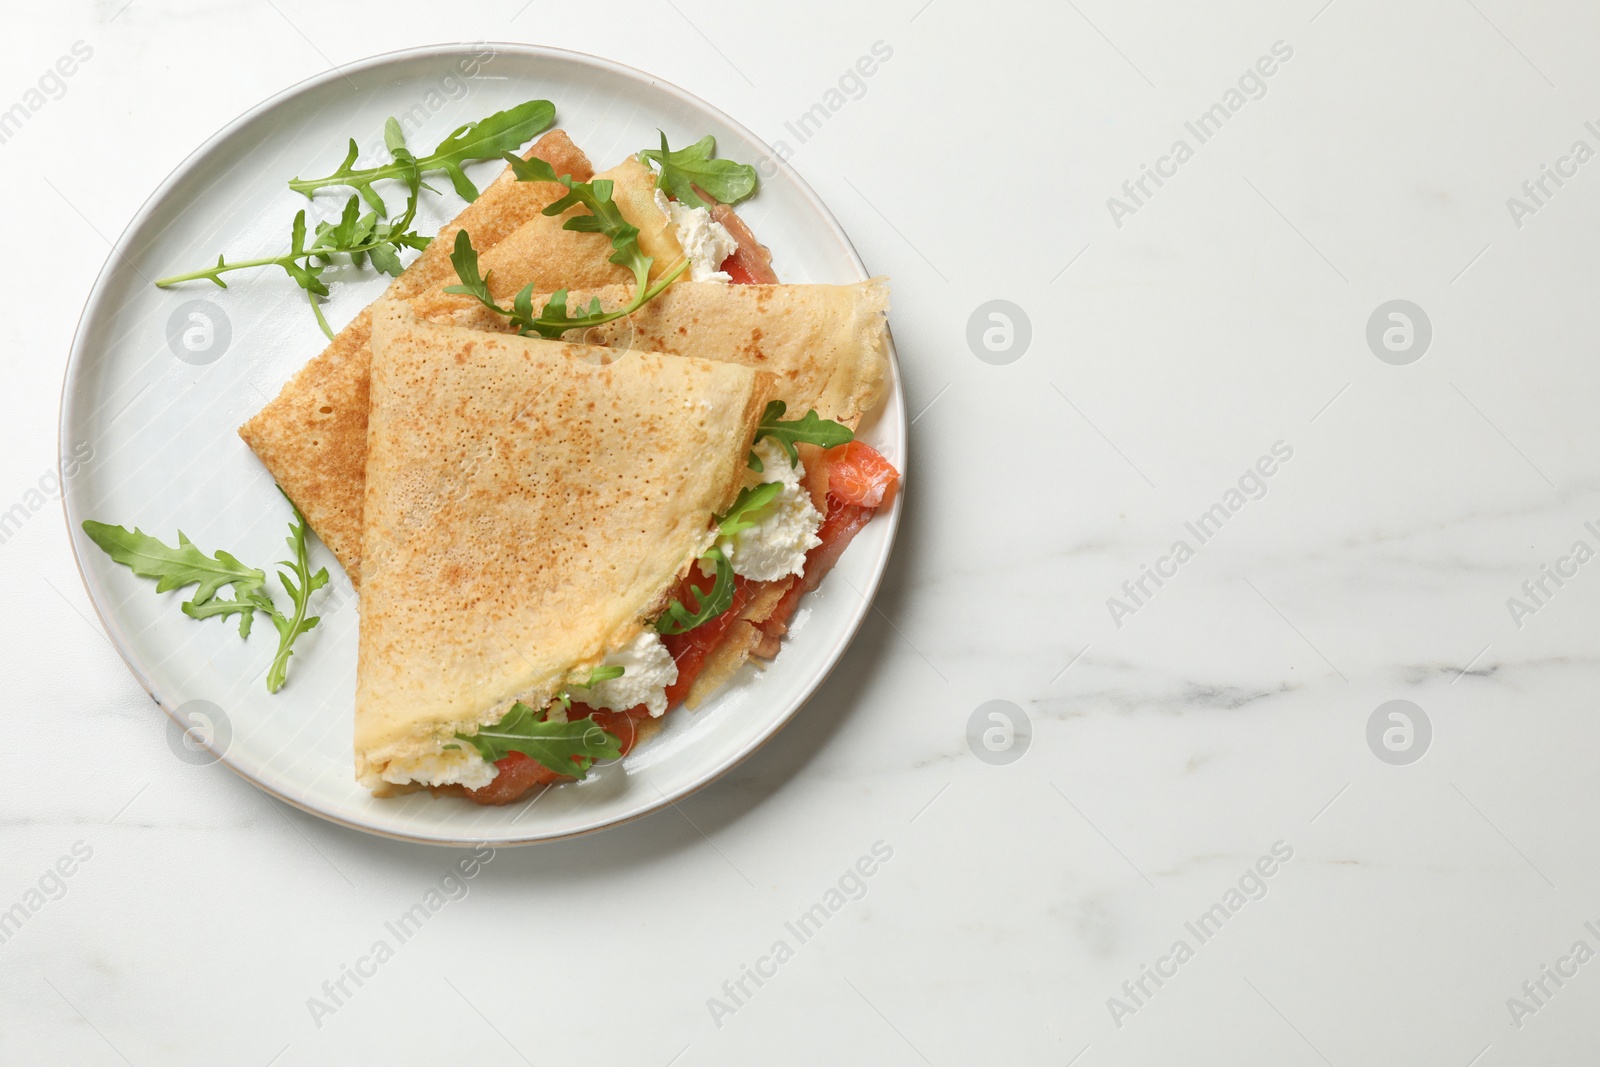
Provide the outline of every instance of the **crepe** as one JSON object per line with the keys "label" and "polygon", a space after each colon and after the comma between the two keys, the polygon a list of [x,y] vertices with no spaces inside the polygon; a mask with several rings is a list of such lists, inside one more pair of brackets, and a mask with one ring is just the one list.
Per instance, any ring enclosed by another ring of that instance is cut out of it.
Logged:
{"label": "crepe", "polygon": [[[885,278],[847,285],[751,285],[710,282],[678,282],[632,315],[590,330],[584,340],[609,347],[642,349],[734,362],[775,373],[780,379],[775,397],[786,402],[790,419],[814,408],[821,418],[842,422],[854,428],[863,414],[879,406],[887,388],[888,359],[885,342],[888,287]],[[624,307],[630,294],[626,288],[570,295],[569,306],[599,295],[604,307]]]}
{"label": "crepe", "polygon": [[[344,566],[354,586],[360,586],[361,486],[364,477],[370,331],[370,308],[347,325],[324,350],[286,384],[280,394],[240,428],[239,433]],[[490,281],[555,290],[577,276],[599,285],[629,277],[606,260],[610,244],[601,236],[559,230],[561,220],[543,216],[541,211],[567,192],[557,183],[519,182],[508,168],[449,224],[389,287],[385,299],[447,298],[452,309],[466,300],[438,292],[458,280],[449,258],[458,228],[468,230],[485,271],[501,265]],[[563,131],[551,130],[526,153],[544,159],[558,172],[583,182],[593,177],[590,162]],[[647,195],[648,181],[630,169],[618,180],[615,195],[625,212]],[[522,263],[529,247],[548,247],[551,255]],[[675,237],[665,246],[657,233],[650,238],[667,256],[675,255]]]}
{"label": "crepe", "polygon": [[[887,285],[878,280],[847,286],[737,286],[679,281],[630,318],[590,331],[581,340],[742,363],[779,374],[777,398],[785,400],[792,417],[815,407],[821,416],[853,425],[884,396],[888,362],[884,344]],[[579,209],[553,217],[540,212],[566,191],[553,183],[517,183],[508,170],[452,223],[385,295],[410,300],[421,318],[503,332],[508,323],[469,296],[442,292],[457,280],[446,253],[459,227],[470,232],[492,294],[503,307],[530,282],[537,292],[574,289],[573,304],[597,295],[608,308],[622,307],[631,296],[631,273],[609,261],[610,244],[602,235],[562,230],[563,221]],[[365,311],[239,431],[335,556],[358,591],[362,582],[360,545],[366,432],[369,315]],[[650,169],[632,157],[605,173],[622,216],[639,228],[640,249],[653,257],[652,277],[671,267],[682,253],[669,221],[655,204],[655,183]],[[552,130],[530,151],[579,180],[589,177],[589,162],[563,133]]]}
{"label": "crepe", "polygon": [[[620,349],[641,349],[735,363],[776,374],[775,399],[785,400],[790,418],[815,408],[821,417],[854,426],[883,400],[889,363],[885,346],[887,284],[881,279],[847,285],[732,285],[716,282],[677,282],[632,316],[587,331],[584,340]],[[346,470],[306,485],[307,500],[290,493],[308,519],[314,512],[359,517],[363,477]],[[430,309],[440,322],[482,330],[507,331],[507,321],[475,301],[464,307],[456,295],[435,293],[412,303],[415,310]],[[338,434],[344,443],[320,453],[358,458],[365,448],[364,423],[352,419],[323,433],[324,447]],[[623,307],[631,296],[630,285],[573,292],[569,307],[598,295],[606,308]],[[361,562],[359,544],[346,540],[329,546],[359,588]],[[315,453],[297,466],[302,472],[318,463]],[[253,422],[269,418],[270,406]]]}
{"label": "crepe", "polygon": [[640,352],[603,365],[587,346],[419,322],[400,302],[384,301],[374,309],[363,548],[365,562],[354,734],[357,777],[370,787],[417,778],[455,781],[474,754],[443,746],[457,734],[499,721],[516,699],[543,708],[575,669],[592,666],[636,637],[705,546],[712,517],[729,505],[742,483],[747,455],[773,376],[734,364]]}
{"label": "crepe", "polygon": [[[609,260],[613,248],[603,235],[563,229],[565,221],[588,210],[576,206],[557,216],[534,216],[486,253],[473,241],[480,254],[479,267],[497,304],[509,308],[515,294],[531,283],[536,294],[561,289],[589,289],[617,284],[631,287],[633,272]],[[653,257],[652,280],[673,266],[683,253],[669,222],[654,203],[655,178],[650,170],[633,156],[593,178],[612,181],[612,198],[625,220],[639,228],[638,242],[642,253]],[[445,322],[455,314],[477,311],[505,323],[470,295],[445,293],[441,286],[456,284],[454,274],[439,287],[410,297],[419,318]]]}

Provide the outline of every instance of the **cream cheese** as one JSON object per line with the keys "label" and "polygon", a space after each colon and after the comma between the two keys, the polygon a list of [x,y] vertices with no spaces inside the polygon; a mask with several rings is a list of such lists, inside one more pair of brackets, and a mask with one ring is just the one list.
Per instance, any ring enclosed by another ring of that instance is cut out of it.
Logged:
{"label": "cream cheese", "polygon": [[821,543],[816,533],[823,519],[801,481],[804,471],[803,464],[792,464],[781,446],[770,438],[762,438],[753,448],[763,465],[762,482],[781,482],[783,487],[755,525],[731,535],[717,538],[717,546],[730,561],[735,574],[754,580],[769,581],[803,573],[806,553]]}
{"label": "cream cheese", "polygon": [[460,784],[470,789],[482,788],[492,782],[499,770],[491,763],[485,761],[477,750],[464,743],[459,748],[446,748],[439,752],[390,761],[382,772],[382,780],[396,784],[419,783],[436,786]]}
{"label": "cream cheese", "polygon": [[737,242],[725,227],[711,219],[709,211],[703,207],[693,207],[668,199],[663,190],[657,189],[654,194],[657,206],[670,220],[675,229],[676,236],[690,262],[690,279],[697,282],[710,281],[730,282],[730,276],[719,269],[721,264],[738,249]]}
{"label": "cream cheese", "polygon": [[625,710],[646,704],[652,717],[659,717],[667,710],[666,687],[676,681],[678,673],[676,664],[655,630],[643,630],[630,644],[604,657],[601,666],[619,665],[625,668],[621,676],[596,683],[593,687],[571,686],[568,691],[572,700],[596,708]]}

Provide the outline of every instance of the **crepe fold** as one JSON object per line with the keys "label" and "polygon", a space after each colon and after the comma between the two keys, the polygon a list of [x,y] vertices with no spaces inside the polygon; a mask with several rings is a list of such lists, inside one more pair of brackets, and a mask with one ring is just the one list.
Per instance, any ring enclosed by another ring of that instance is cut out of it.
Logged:
{"label": "crepe fold", "polygon": [[416,766],[435,778],[441,765],[470,758],[447,742],[502,718],[516,699],[541,708],[559,692],[569,675],[629,643],[664,606],[671,590],[705,546],[712,517],[730,504],[742,483],[747,453],[774,377],[740,365],[636,351],[604,364],[592,347],[420,322],[401,302],[383,301],[374,308],[363,545],[364,567],[355,723],[356,776],[369,786],[406,779]]}
{"label": "crepe fold", "polygon": [[[736,363],[772,372],[779,378],[775,398],[785,400],[791,418],[815,408],[820,417],[856,426],[862,416],[883,401],[889,376],[885,341],[889,291],[886,278],[851,284],[757,285],[678,281],[630,316],[584,331],[582,341],[615,349],[639,349]],[[625,307],[633,295],[630,285],[617,285],[591,289],[573,287],[568,298],[569,309],[584,306],[597,297],[606,311]],[[475,302],[434,320],[482,330],[508,330],[507,320]],[[541,310],[549,296],[535,297],[533,307]]]}
{"label": "crepe fold", "polygon": [[[609,260],[613,248],[603,235],[563,229],[568,218],[589,212],[577,205],[555,216],[537,215],[487,251],[477,246],[480,270],[495,302],[508,308],[517,292],[532,283],[535,292],[549,292],[559,288],[583,289],[632,284],[633,272]],[[630,155],[623,163],[593,177],[612,182],[612,199],[625,220],[639,229],[638,241],[641,252],[652,257],[651,278],[656,278],[674,265],[683,253],[668,220],[654,203],[655,178],[649,168]],[[410,297],[419,318],[445,322],[454,315],[476,309],[492,315],[472,296],[444,292],[442,286]],[[442,285],[455,285],[454,275]]]}
{"label": "crepe fold", "polygon": [[[743,365],[776,375],[774,398],[785,400],[790,418],[815,408],[821,417],[854,425],[881,402],[887,385],[888,359],[885,343],[888,288],[883,279],[845,285],[735,285],[678,281],[633,315],[587,331],[583,339],[617,350],[639,349]],[[365,450],[365,420],[351,419],[322,430],[322,447],[290,460],[308,499],[289,493],[309,519],[314,513],[360,517],[364,478],[347,463],[335,472],[324,457],[340,456],[359,462]],[[456,294],[433,294],[412,303],[417,313],[430,308],[438,322],[488,331],[508,331],[506,320],[478,304],[462,307]],[[360,541],[324,539],[359,588],[362,575]],[[629,285],[573,292],[569,306],[598,297],[607,309],[625,306],[632,294]],[[251,422],[265,422],[282,412],[282,397],[276,413],[271,405]],[[319,466],[328,468],[325,477],[310,476]],[[263,459],[276,476],[278,467],[263,454]]]}
{"label": "crepe fold", "polygon": [[[771,372],[778,377],[776,398],[786,401],[791,418],[808,410],[852,426],[885,395],[888,365],[885,341],[888,289],[882,278],[851,285],[736,285],[679,281],[633,315],[590,331],[581,340],[620,349],[642,349],[740,364]],[[504,332],[508,323],[468,296],[443,292],[458,280],[448,257],[458,229],[470,233],[493,297],[503,306],[529,284],[539,293],[571,289],[571,307],[597,296],[608,310],[625,306],[631,295],[631,273],[609,261],[611,246],[602,235],[561,229],[577,208],[553,217],[541,212],[567,191],[556,183],[518,182],[508,169],[451,223],[389,288],[384,298],[409,301],[420,319]],[[360,589],[363,579],[361,538],[366,456],[371,310],[364,311],[238,431]],[[656,205],[653,173],[633,156],[598,177],[613,181],[612,196],[624,217],[639,229],[640,248],[653,257],[652,277],[671,267],[683,254],[669,221]],[[596,177],[587,158],[560,129],[545,134],[529,152],[579,181]]]}
{"label": "crepe fold", "polygon": [[[370,350],[371,308],[363,311],[285,385],[280,393],[238,431],[358,585]],[[567,192],[557,183],[519,182],[508,168],[450,223],[386,290],[384,299],[436,301],[443,311],[458,309],[471,300],[441,292],[458,280],[449,258],[458,230],[467,230],[498,293],[502,282],[536,283],[536,288],[553,290],[573,283],[607,285],[632,276],[607,260],[610,246],[603,236],[561,230],[565,216],[544,217],[543,210]],[[613,168],[614,196],[626,215],[632,210],[644,220],[640,237],[669,261],[682,253],[650,199],[654,186],[645,166],[630,158],[631,167]],[[562,130],[552,130],[539,139],[526,155],[547,160],[556,172],[584,182],[594,177],[590,161]]]}

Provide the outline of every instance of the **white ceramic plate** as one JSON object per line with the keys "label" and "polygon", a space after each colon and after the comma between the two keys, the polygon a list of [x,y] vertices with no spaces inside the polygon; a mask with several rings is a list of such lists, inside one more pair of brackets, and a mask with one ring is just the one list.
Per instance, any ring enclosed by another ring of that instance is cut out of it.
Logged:
{"label": "white ceramic plate", "polygon": [[[348,581],[321,544],[313,544],[313,566],[327,564],[334,580],[316,603],[323,625],[298,641],[287,687],[269,696],[263,680],[277,637],[264,619],[246,643],[228,622],[190,620],[178,611],[185,592],[163,594],[108,559],[80,530],[84,519],[138,527],[171,543],[180,529],[207,553],[221,548],[260,568],[284,557],[288,507],[234,430],[325,344],[301,293],[279,270],[233,273],[227,292],[200,282],[163,292],[149,281],[216,260],[281,252],[295,211],[309,205],[285,181],[332,172],[352,135],[374,159],[386,116],[407,116],[412,148],[427,151],[456,126],[533,97],[553,100],[557,119],[601,170],[658,140],[657,127],[677,146],[713,133],[721,156],[762,165],[762,191],[740,209],[787,282],[848,282],[868,277],[844,232],[807,185],[750,132],[704,102],[639,71],[586,55],[521,45],[442,45],[379,56],[303,82],[243,115],[190,156],[146,203],[116,245],[88,300],[68,362],[61,414],[64,502],[80,570],[99,617],[141,684],[176,721],[194,725],[199,708],[215,723],[210,752],[262,789],[321,817],[370,832],[431,843],[525,843],[594,831],[656,810],[715,779],[772,736],[801,706],[837,661],[867,612],[898,527],[899,497],[858,536],[820,589],[806,598],[780,656],[765,673],[750,668],[711,705],[669,713],[661,735],[583,782],[549,789],[532,801],[494,809],[424,793],[377,801],[353,780],[351,746],[358,612]],[[905,421],[897,366],[890,400],[861,435],[905,470]],[[376,297],[387,280],[367,271],[338,286],[324,312],[336,330]],[[418,226],[429,233],[461,208],[445,180],[425,202]],[[310,204],[312,218],[336,215],[346,192],[339,189]],[[502,165],[484,162],[468,171],[482,189]],[[209,301],[211,325],[190,317],[195,300]]]}

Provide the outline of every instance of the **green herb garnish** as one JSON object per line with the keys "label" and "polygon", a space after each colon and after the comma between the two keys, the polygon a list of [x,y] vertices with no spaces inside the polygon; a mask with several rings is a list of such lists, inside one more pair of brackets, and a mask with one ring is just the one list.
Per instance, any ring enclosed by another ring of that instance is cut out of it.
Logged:
{"label": "green herb garnish", "polygon": [[621,665],[602,665],[595,667],[585,681],[578,683],[578,687],[588,689],[602,682],[621,677],[625,675],[625,667]]}
{"label": "green herb garnish", "polygon": [[[156,592],[163,593],[193,585],[197,587],[192,597],[181,605],[184,614],[197,619],[238,615],[240,636],[248,639],[256,610],[266,613],[279,633],[279,645],[266,679],[269,692],[277,692],[286,681],[288,663],[295,639],[316,626],[320,618],[306,615],[310,595],[330,581],[326,567],[311,574],[306,549],[306,523],[296,508],[287,540],[296,558],[282,563],[293,572],[280,571],[278,576],[295,606],[292,617],[281,613],[266,590],[266,575],[262,570],[246,566],[228,552],[218,550],[213,556],[204,555],[180,530],[175,548],[146,533],[88,520],[83,523],[84,532],[115,562],[128,567],[136,576],[157,579]],[[224,587],[233,588],[232,600],[217,596]]]}
{"label": "green herb garnish", "polygon": [[[335,336],[321,310],[319,299],[330,295],[323,273],[339,254],[348,256],[352,265],[360,268],[366,261],[393,277],[403,272],[399,254],[403,248],[424,250],[431,239],[411,231],[425,172],[442,170],[448,175],[457,193],[471,202],[479,192],[461,168],[465,163],[499,157],[520,146],[552,123],[555,109],[549,101],[534,100],[457,128],[430,153],[420,159],[406,147],[402,128],[392,116],[385,123],[385,142],[393,162],[378,167],[355,169],[359,148],[351,138],[347,156],[333,175],[313,180],[292,179],[288,185],[310,198],[319,187],[346,186],[357,191],[348,198],[338,222],[318,222],[308,244],[305,211],[298,212],[291,227],[291,249],[284,255],[229,262],[221,254],[214,266],[156,280],[155,285],[165,288],[185,281],[205,279],[227,289],[220,275],[229,271],[279,265],[305,293],[321,329],[331,339]],[[399,220],[379,222],[389,212],[374,183],[383,180],[401,180],[408,190],[407,204]],[[363,215],[359,208],[363,199],[373,210]]]}
{"label": "green herb garnish", "polygon": [[319,222],[308,244],[304,209],[293,220],[289,253],[229,263],[221,254],[214,266],[157,280],[154,285],[164,288],[186,281],[205,279],[227,289],[220,275],[226,272],[265,266],[280,266],[305,292],[322,331],[331,339],[335,336],[322,313],[318,298],[329,295],[329,287],[320,275],[332,264],[334,255],[348,255],[353,266],[360,267],[369,258],[375,267],[394,277],[403,271],[398,255],[402,248],[424,249],[431,240],[409,229],[416,211],[418,195],[415,175],[404,214],[392,222],[380,222],[375,211],[360,215],[360,197],[351,194],[337,223]]}
{"label": "green herb garnish", "polygon": [[[172,547],[136,528],[131,530],[86,519],[82,525],[87,536],[117,563],[129,568],[137,576],[157,579],[156,592],[163,593],[193,585],[197,587],[192,597],[181,605],[184,614],[200,619],[238,614],[240,637],[248,637],[256,610],[273,611],[272,603],[265,590],[266,575],[262,570],[246,566],[225,550],[208,557],[179,530],[177,547]],[[234,599],[217,598],[218,592],[231,585]]]}
{"label": "green herb garnish", "polygon": [[[498,724],[480,728],[474,735],[456,733],[456,741],[471,744],[487,762],[495,762],[515,751],[526,755],[556,773],[583,779],[596,759],[618,758],[622,755],[618,738],[588,719],[566,722],[553,722],[518,701]],[[461,743],[448,743],[446,748],[463,748]]]}
{"label": "green herb garnish", "polygon": [[433,152],[419,158],[405,149],[399,125],[392,116],[385,125],[385,141],[395,161],[389,164],[357,170],[354,165],[360,150],[355,140],[350,138],[347,156],[334,173],[326,177],[308,180],[296,178],[288,182],[290,188],[311,198],[317,189],[338,186],[352,187],[380,215],[388,214],[383,201],[374,188],[374,183],[384,180],[409,180],[413,175],[444,170],[457,193],[470,202],[480,194],[461,168],[464,164],[501,157],[506,152],[515,150],[551,125],[556,110],[549,100],[532,100],[460,127],[440,142]]}
{"label": "green herb garnish", "polygon": [[310,594],[329,584],[328,569],[322,568],[313,574],[310,570],[306,539],[307,525],[298,508],[290,501],[295,518],[290,523],[290,532],[286,540],[295,558],[279,562],[290,571],[278,571],[279,580],[289,595],[294,607],[293,616],[287,617],[274,609],[270,616],[279,635],[279,645],[266,679],[268,691],[275,693],[286,682],[288,662],[293,653],[291,648],[298,636],[316,627],[320,617],[307,615]]}
{"label": "green herb garnish", "polygon": [[782,481],[771,481],[743,488],[726,514],[718,521],[719,536],[732,536],[745,529],[752,528],[760,521],[760,515],[776,498],[784,487]]}
{"label": "green herb garnish", "polygon": [[678,201],[694,207],[712,207],[697,192],[696,187],[725,204],[737,203],[756,193],[758,182],[754,167],[729,160],[711,158],[715,151],[715,139],[709,135],[692,145],[676,151],[669,150],[666,134],[661,132],[661,149],[649,149],[639,152],[640,158],[658,165],[657,186]]}
{"label": "green herb garnish", "polygon": [[690,595],[696,604],[692,611],[677,599],[673,599],[655,625],[658,632],[667,635],[678,635],[692,630],[725,612],[732,604],[734,592],[734,574],[731,563],[720,549],[714,546],[699,559],[705,562],[712,562],[715,567],[715,579],[711,589],[707,592],[691,586]]}
{"label": "green herb garnish", "polygon": [[[853,432],[841,423],[821,419],[815,410],[811,410],[799,419],[782,421],[787,406],[780,400],[772,400],[767,406],[758,425],[754,440],[758,441],[764,437],[771,437],[785,450],[793,466],[798,464],[799,458],[795,443],[808,443],[824,448],[830,448],[853,441]],[[761,470],[760,461],[752,453],[751,469]]]}
{"label": "green herb garnish", "polygon": [[549,163],[536,157],[527,161],[507,153],[505,157],[519,180],[561,183],[569,193],[543,210],[545,215],[557,215],[578,204],[587,208],[591,214],[573,216],[562,225],[565,230],[603,234],[610,240],[613,250],[608,260],[630,270],[635,278],[634,296],[625,307],[607,313],[597,297],[574,315],[567,308],[568,290],[563,288],[551,295],[537,314],[532,309],[533,282],[516,294],[511,310],[498,306],[490,295],[488,276],[480,275],[477,254],[465,229],[458,230],[451,260],[461,284],[447,287],[444,291],[472,296],[495,313],[507,318],[519,334],[555,339],[573,329],[585,329],[628,316],[666,289],[689,266],[686,258],[651,286],[648,277],[654,259],[638,248],[638,228],[627,222],[612,199],[613,182],[603,179],[577,184],[567,175],[557,175]]}

